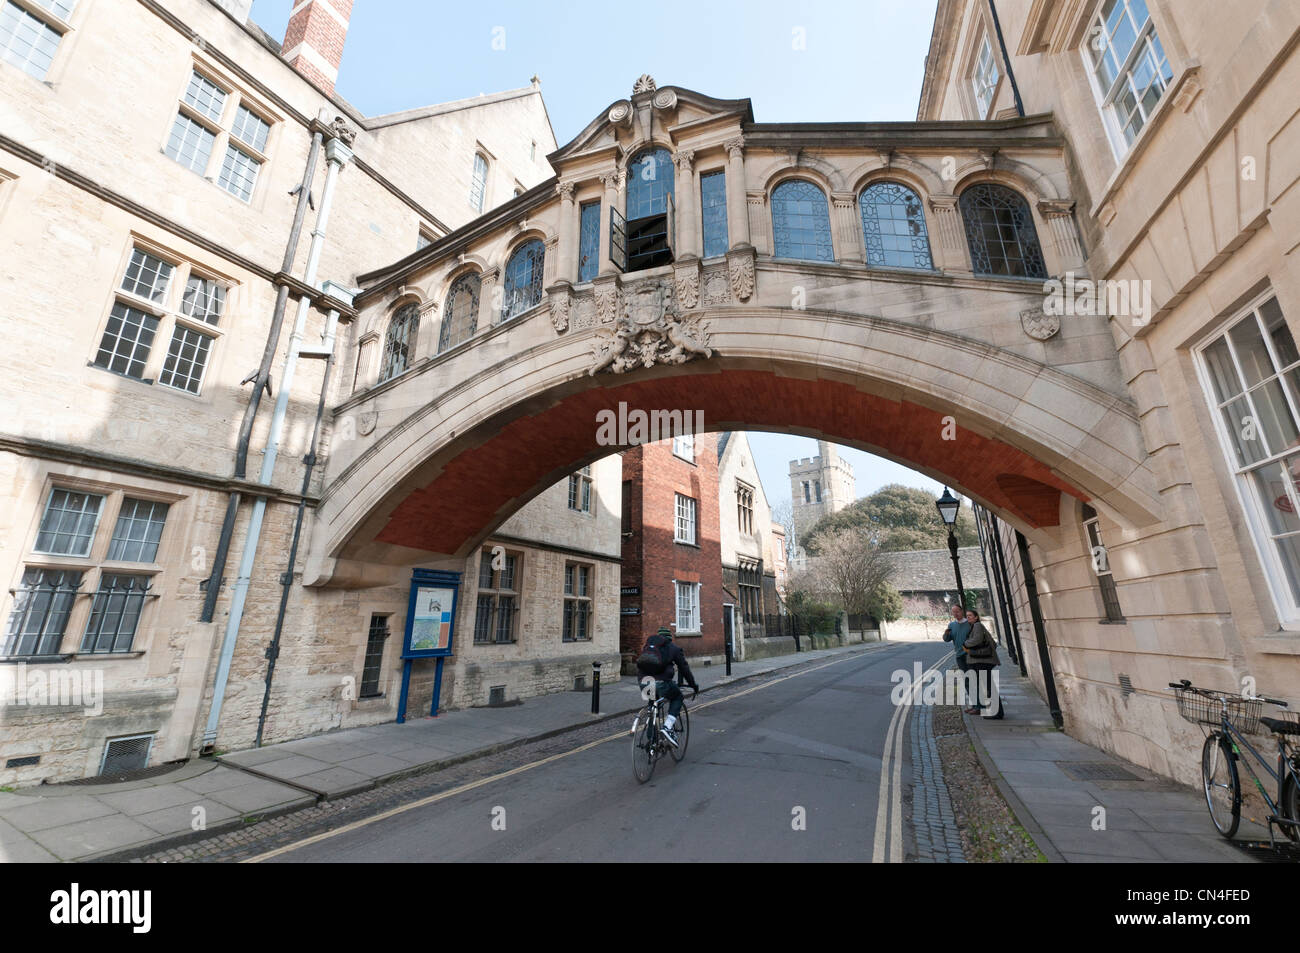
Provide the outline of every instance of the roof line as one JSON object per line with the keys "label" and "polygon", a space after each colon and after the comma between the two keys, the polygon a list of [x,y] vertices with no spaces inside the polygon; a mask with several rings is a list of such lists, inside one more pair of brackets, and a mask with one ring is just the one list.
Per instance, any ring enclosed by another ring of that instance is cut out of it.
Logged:
{"label": "roof line", "polygon": [[434,116],[523,97],[530,94],[541,96],[540,88],[531,84],[525,87],[450,101],[445,103],[429,105],[368,118],[365,123],[366,128],[371,130]]}

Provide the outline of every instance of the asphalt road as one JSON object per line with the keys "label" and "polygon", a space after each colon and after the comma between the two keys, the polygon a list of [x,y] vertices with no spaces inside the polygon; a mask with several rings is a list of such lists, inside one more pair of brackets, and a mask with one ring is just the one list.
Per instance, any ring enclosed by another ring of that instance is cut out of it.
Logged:
{"label": "asphalt road", "polygon": [[[945,653],[945,643],[920,643],[886,647],[838,660],[809,671],[766,681],[754,690],[716,700],[713,692],[700,695],[692,709],[690,746],[683,763],[661,758],[650,781],[640,785],[633,777],[628,726],[611,721],[607,735],[622,731],[614,740],[594,742],[462,792],[292,846],[265,859],[272,862],[733,861],[871,861],[881,809],[881,766],[892,716],[890,673],[920,660],[926,668]],[[906,733],[895,756],[901,756],[903,788],[909,781]],[[802,808],[803,830],[795,827]],[[910,831],[899,832],[911,844]]]}

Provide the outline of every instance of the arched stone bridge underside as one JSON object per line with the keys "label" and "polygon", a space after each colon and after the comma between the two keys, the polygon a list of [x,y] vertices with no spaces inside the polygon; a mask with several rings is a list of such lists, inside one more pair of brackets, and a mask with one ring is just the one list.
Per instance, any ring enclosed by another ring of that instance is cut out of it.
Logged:
{"label": "arched stone bridge underside", "polygon": [[[857,447],[914,467],[963,491],[1029,533],[1048,531],[1060,524],[1063,502],[1070,497],[1106,507],[1124,523],[1141,526],[1158,518],[1157,492],[1133,408],[1125,400],[1089,381],[997,346],[926,324],[829,310],[735,305],[698,310],[713,356],[619,373],[591,373],[609,333],[597,327],[557,335],[546,306],[492,331],[493,337],[416,366],[402,376],[343,403],[336,411],[334,446],[312,540],[308,584],[362,585],[387,578],[381,567],[438,563],[438,557],[463,558],[521,505],[580,466],[622,448],[598,443],[598,413],[605,409],[702,411],[705,430],[744,429],[802,433]],[[1019,325],[1019,313],[1041,297],[1022,289],[943,289],[965,302],[965,315],[997,311]]]}

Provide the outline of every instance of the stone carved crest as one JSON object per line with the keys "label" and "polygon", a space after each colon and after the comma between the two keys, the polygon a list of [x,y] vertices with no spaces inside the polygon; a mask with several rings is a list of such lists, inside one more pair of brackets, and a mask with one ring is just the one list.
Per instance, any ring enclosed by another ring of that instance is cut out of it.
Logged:
{"label": "stone carved crest", "polygon": [[730,301],[730,296],[727,273],[720,271],[711,271],[704,274],[702,281],[703,302],[705,306],[726,303]]}
{"label": "stone carved crest", "polygon": [[357,429],[361,435],[369,435],[374,431],[377,424],[378,415],[378,411],[367,411],[358,415]]}
{"label": "stone carved crest", "polygon": [[570,319],[570,327],[575,331],[587,329],[595,326],[595,307],[593,297],[578,297],[573,304]]}
{"label": "stone carved crest", "polygon": [[1020,318],[1022,326],[1027,335],[1036,340],[1045,341],[1049,339],[1060,331],[1060,316],[1045,314],[1042,308],[1030,308],[1020,312]]}
{"label": "stone carved crest", "polygon": [[638,367],[650,368],[658,364],[681,364],[695,357],[712,357],[713,351],[708,345],[710,336],[705,323],[699,316],[683,317],[678,313],[672,283],[661,280],[645,283],[629,290],[624,298],[625,306],[613,329],[602,329],[593,346],[594,365],[589,371],[590,376],[606,370],[612,373],[622,373]]}
{"label": "stone carved crest", "polygon": [[748,256],[729,259],[729,266],[730,282],[732,292],[738,300],[745,301],[754,293],[755,279],[753,259]]}
{"label": "stone carved crest", "polygon": [[655,92],[657,87],[654,79],[648,74],[643,74],[634,82],[633,95]]}

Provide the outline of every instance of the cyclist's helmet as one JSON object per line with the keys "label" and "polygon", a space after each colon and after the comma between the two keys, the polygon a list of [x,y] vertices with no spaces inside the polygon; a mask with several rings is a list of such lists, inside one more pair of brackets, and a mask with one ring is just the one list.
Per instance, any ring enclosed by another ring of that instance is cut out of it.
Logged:
{"label": "cyclist's helmet", "polygon": [[673,637],[671,630],[666,626],[662,626],[658,629],[657,634],[671,640]]}

